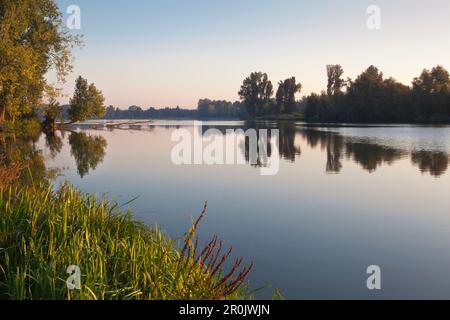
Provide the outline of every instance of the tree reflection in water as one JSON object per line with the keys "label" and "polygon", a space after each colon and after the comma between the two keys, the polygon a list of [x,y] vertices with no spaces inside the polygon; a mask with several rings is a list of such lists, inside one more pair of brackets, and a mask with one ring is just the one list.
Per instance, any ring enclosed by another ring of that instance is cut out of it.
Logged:
{"label": "tree reflection in water", "polygon": [[[313,149],[318,147],[322,150],[326,152],[326,158],[325,171],[328,173],[340,173],[343,168],[342,160],[350,160],[359,165],[365,170],[372,173],[376,171],[381,165],[391,165],[400,160],[410,157],[413,164],[419,167],[420,171],[438,177],[442,175],[447,171],[450,159],[447,153],[440,151],[424,150],[411,152],[405,148],[381,144],[377,141],[370,139],[359,139],[349,136],[345,136],[335,132],[299,126],[291,122],[245,122],[244,126],[202,126],[203,133],[212,128],[216,129],[225,135],[227,129],[242,129],[245,131],[249,129],[256,129],[259,138],[259,129],[279,129],[280,136],[279,143],[279,149],[280,157],[291,162],[295,162],[301,155],[301,148],[296,142],[296,135],[304,139],[309,147]],[[241,152],[245,157],[247,163],[254,163],[250,157],[250,153],[249,139],[247,138],[245,144],[238,146]],[[262,159],[258,156],[255,167],[265,166],[267,159]],[[273,147],[269,138],[267,142],[268,157],[271,157],[271,151]]]}
{"label": "tree reflection in water", "polygon": [[[290,162],[295,162],[301,157],[301,151],[299,138],[304,140],[311,149],[319,148],[326,153],[325,168],[326,173],[340,173],[344,166],[343,160],[352,161],[368,172],[375,172],[381,165],[391,165],[400,160],[410,157],[411,163],[419,168],[421,172],[438,178],[447,172],[450,159],[448,153],[440,150],[416,150],[410,151],[406,148],[384,145],[372,139],[359,139],[326,130],[314,128],[309,128],[289,122],[247,122],[243,125],[217,126],[202,126],[202,134],[212,127],[225,136],[227,129],[241,129],[245,131],[251,128],[256,130],[259,140],[260,138],[259,129],[267,129],[269,133],[268,139],[263,142],[267,150],[267,158],[259,156],[255,161],[251,161],[250,156],[248,139],[238,147],[247,162],[256,167],[266,166],[268,158],[272,156],[273,147],[270,138],[270,129],[279,129],[279,149],[280,158]],[[0,174],[3,184],[8,180],[16,180],[21,183],[28,184],[38,181],[47,181],[48,177],[56,174],[46,168],[44,155],[37,145],[42,132],[36,132],[29,135],[0,133]],[[93,135],[82,131],[80,132],[69,132],[68,142],[70,146],[70,152],[75,160],[78,174],[84,177],[97,168],[103,161],[106,155],[107,140],[99,135]],[[65,132],[46,132],[45,137],[45,143],[52,160],[63,150]],[[18,170],[19,166],[28,170]],[[265,155],[258,150],[258,155]]]}
{"label": "tree reflection in water", "polygon": [[100,136],[92,136],[83,132],[71,132],[69,138],[69,143],[71,147],[71,154],[74,158],[76,162],[78,174],[82,178],[88,174],[90,170],[95,170],[99,164],[103,162],[106,152],[107,143],[106,139]]}
{"label": "tree reflection in water", "polygon": [[[43,183],[46,184],[58,174],[59,168],[53,169],[46,167],[45,158],[43,152],[38,146],[38,141],[42,133],[38,132],[32,135],[28,134],[26,135],[14,133],[0,133],[0,169],[1,187],[4,187],[12,182],[22,185],[29,186],[33,184]],[[95,170],[105,157],[107,143],[106,139],[100,136],[92,136],[85,133],[71,132],[68,140],[71,148],[71,154],[74,158],[76,162],[78,174],[82,177],[86,176],[90,170]],[[53,132],[45,132],[45,144],[49,152],[50,159],[54,159],[62,150],[64,138],[64,133]]]}
{"label": "tree reflection in water", "polygon": [[41,131],[24,134],[20,133],[0,133],[0,188],[5,187],[11,183],[32,186],[33,184],[48,180],[48,173],[46,169],[43,153],[36,145],[41,135]]}
{"label": "tree reflection in water", "polygon": [[446,152],[425,150],[409,152],[408,150],[380,144],[369,139],[359,140],[336,133],[311,129],[299,129],[302,137],[306,140],[308,145],[312,148],[319,146],[327,152],[327,158],[326,171],[329,173],[339,173],[343,167],[341,161],[344,157],[360,165],[365,170],[369,172],[374,172],[383,164],[392,165],[397,161],[406,158],[410,156],[413,164],[419,166],[421,172],[430,174],[436,177],[443,175],[448,170],[449,160],[449,156]]}
{"label": "tree reflection in water", "polygon": [[413,164],[418,166],[421,172],[430,174],[433,176],[438,177],[442,175],[447,171],[449,163],[449,154],[442,152],[435,152],[425,151],[413,151],[412,153],[411,160]]}

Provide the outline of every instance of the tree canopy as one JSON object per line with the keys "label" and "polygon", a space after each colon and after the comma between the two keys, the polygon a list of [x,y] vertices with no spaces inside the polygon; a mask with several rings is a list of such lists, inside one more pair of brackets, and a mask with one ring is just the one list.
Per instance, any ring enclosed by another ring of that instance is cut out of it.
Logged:
{"label": "tree canopy", "polygon": [[64,81],[65,77],[72,68],[72,63],[71,49],[74,44],[80,44],[79,38],[71,35],[63,25],[62,16],[54,0],[1,0],[0,5],[0,120],[14,120],[28,113],[38,105],[43,96],[44,91],[50,87],[45,78],[45,74],[51,70],[55,71],[60,81]]}
{"label": "tree canopy", "polygon": [[254,117],[264,109],[270,107],[271,98],[273,94],[273,86],[266,73],[258,72],[254,72],[248,77],[244,80],[240,90],[239,95],[243,101],[247,109],[249,114]]}
{"label": "tree canopy", "polygon": [[277,113],[291,113],[295,110],[296,100],[295,95],[300,92],[302,88],[301,84],[296,82],[295,76],[290,78],[279,82],[279,86],[276,95],[277,109]]}
{"label": "tree canopy", "polygon": [[[443,66],[437,66],[429,70],[424,70],[421,75],[413,80],[412,87],[402,84],[392,78],[384,78],[383,74],[376,66],[370,66],[365,70],[354,80],[343,81],[342,77],[343,71],[339,66],[327,66],[328,81],[327,92],[320,95],[312,94],[306,99],[305,114],[306,121],[335,122],[376,122],[380,123],[419,122],[450,122],[450,76]],[[344,83],[347,88],[346,92],[341,91]]]}
{"label": "tree canopy", "polygon": [[328,84],[327,85],[327,94],[330,96],[340,94],[342,93],[342,89],[345,84],[345,80],[342,77],[344,71],[341,65],[327,65],[326,69],[327,69]]}
{"label": "tree canopy", "polygon": [[85,121],[90,118],[101,117],[105,114],[106,110],[104,103],[105,99],[101,91],[98,90],[93,83],[89,84],[87,80],[79,76],[76,81],[75,90],[74,94],[70,102],[69,116],[71,122]]}

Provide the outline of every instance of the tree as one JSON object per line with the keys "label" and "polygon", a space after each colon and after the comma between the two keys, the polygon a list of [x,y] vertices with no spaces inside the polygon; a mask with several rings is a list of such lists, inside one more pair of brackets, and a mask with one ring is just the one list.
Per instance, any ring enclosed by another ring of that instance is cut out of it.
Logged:
{"label": "tree", "polygon": [[296,103],[295,95],[301,92],[302,86],[300,83],[296,84],[296,80],[295,76],[290,78],[279,82],[279,86],[276,94],[277,110],[278,113],[291,113],[294,111]]}
{"label": "tree", "polygon": [[60,104],[55,100],[57,99],[52,98],[48,104],[44,107],[44,113],[45,119],[44,124],[46,128],[47,129],[51,130],[55,130],[56,126],[56,119],[60,118],[61,116],[61,108]]}
{"label": "tree", "polygon": [[342,77],[343,73],[344,73],[343,69],[341,65],[327,65],[326,69],[327,69],[328,84],[327,85],[327,94],[330,96],[340,94],[342,93],[342,89],[345,85],[345,81]]}
{"label": "tree", "polygon": [[307,120],[312,121],[318,121],[325,122],[332,121],[334,114],[332,102],[330,97],[323,91],[320,95],[314,93],[307,97],[306,102],[305,116]]}
{"label": "tree", "polygon": [[318,111],[320,103],[320,98],[316,93],[312,93],[311,95],[307,97],[306,101],[305,114],[305,118],[310,121],[317,121],[318,119]]}
{"label": "tree", "polygon": [[370,95],[373,91],[375,89],[381,88],[383,81],[383,74],[376,66],[370,65],[365,71],[360,74],[352,84],[350,88],[350,92],[357,92],[366,95]]}
{"label": "tree", "polygon": [[114,107],[114,106],[111,105],[106,108],[104,117],[107,119],[113,119],[115,118],[115,114],[116,110]]}
{"label": "tree", "polygon": [[198,102],[197,113],[198,117],[203,118],[235,118],[239,116],[239,111],[240,107],[239,104],[236,104],[229,101],[221,100],[200,99]]}
{"label": "tree", "polygon": [[450,76],[447,70],[439,65],[430,70],[424,69],[420,77],[415,78],[413,81],[413,89],[427,94],[440,93],[446,93],[450,92]]}
{"label": "tree", "polygon": [[409,87],[399,82],[392,78],[384,79],[383,86],[383,99],[384,103],[379,106],[381,115],[379,120],[383,122],[410,122],[414,121],[414,111],[411,105],[411,91]]}
{"label": "tree", "polygon": [[212,100],[208,99],[200,99],[198,102],[198,108],[197,108],[199,116],[203,118],[203,117],[205,118],[210,116],[209,112],[210,108],[210,105],[213,103]]}
{"label": "tree", "polygon": [[413,80],[413,92],[416,112],[420,120],[446,122],[450,121],[450,76],[447,70],[441,66],[438,65],[430,70],[424,69],[421,75]]}
{"label": "tree", "polygon": [[40,106],[40,108],[43,112],[45,120],[44,121],[44,129],[47,131],[54,131],[56,128],[56,121],[58,118],[62,118],[62,108],[57,100],[60,95],[61,90],[56,88],[52,86],[47,85],[44,90],[44,94],[45,98],[43,100],[48,102],[43,102]]}
{"label": "tree", "polygon": [[258,72],[254,72],[248,77],[244,80],[240,90],[238,94],[245,105],[249,114],[253,117],[262,112],[262,111],[266,106],[270,105],[270,100],[273,94],[273,86],[266,73]]}
{"label": "tree", "polygon": [[383,73],[375,66],[372,65],[358,76],[348,89],[348,104],[350,120],[352,121],[365,122],[376,121],[373,116],[376,109],[380,104],[380,100],[383,96]]}
{"label": "tree", "polygon": [[76,81],[75,91],[73,97],[70,101],[70,107],[69,111],[70,123],[72,123],[80,121],[84,121],[90,118],[101,117],[105,114],[106,110],[104,103],[105,100],[101,91],[98,90],[93,83],[89,84],[87,80],[79,76]]}
{"label": "tree", "polygon": [[55,70],[59,81],[63,82],[65,77],[72,68],[71,63],[72,59],[70,50],[74,44],[80,44],[79,38],[72,36],[64,26],[61,13],[54,0],[0,0],[0,122],[6,119],[12,121],[30,112],[32,108],[37,106],[47,85],[45,75],[51,70]]}
{"label": "tree", "polygon": [[142,119],[143,117],[144,112],[142,108],[138,106],[132,105],[134,106],[130,106],[127,111],[128,117],[126,118],[133,119]]}

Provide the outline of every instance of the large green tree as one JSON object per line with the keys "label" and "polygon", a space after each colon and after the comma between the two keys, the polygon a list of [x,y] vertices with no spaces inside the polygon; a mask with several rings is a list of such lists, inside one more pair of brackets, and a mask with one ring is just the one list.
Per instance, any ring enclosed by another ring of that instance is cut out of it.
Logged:
{"label": "large green tree", "polygon": [[300,92],[302,88],[301,84],[296,82],[296,77],[292,77],[279,82],[279,86],[276,94],[277,108],[277,113],[293,113],[296,103],[295,95]]}
{"label": "large green tree", "polygon": [[72,123],[80,121],[84,121],[88,119],[97,117],[101,117],[105,114],[106,110],[104,103],[105,99],[101,91],[98,90],[93,83],[89,84],[87,80],[79,76],[76,81],[75,90],[74,94],[70,102],[70,107],[69,112],[70,122]]}
{"label": "large green tree", "polygon": [[352,119],[357,119],[362,122],[373,121],[372,115],[381,102],[383,95],[383,73],[375,66],[371,65],[354,80],[350,85],[348,91],[349,110],[348,111]]}
{"label": "large green tree", "polygon": [[253,117],[262,112],[266,106],[270,106],[271,98],[273,94],[273,86],[266,73],[258,72],[254,72],[248,77],[244,80],[239,93],[238,93],[245,105],[249,114]]}
{"label": "large green tree", "polygon": [[47,72],[54,70],[58,76],[58,80],[62,81],[71,69],[71,49],[74,44],[79,44],[79,38],[72,36],[63,24],[61,13],[54,0],[0,0],[0,121],[7,120],[14,120],[30,112],[32,108],[38,105],[48,84],[45,78]]}

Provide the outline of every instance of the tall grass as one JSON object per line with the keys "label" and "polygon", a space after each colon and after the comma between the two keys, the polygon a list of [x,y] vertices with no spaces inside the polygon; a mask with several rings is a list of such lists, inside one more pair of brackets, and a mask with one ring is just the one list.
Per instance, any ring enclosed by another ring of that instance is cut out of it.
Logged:
{"label": "tall grass", "polygon": [[[202,249],[198,249],[198,240],[195,236],[198,225],[206,211],[206,205],[200,217],[188,232],[182,248],[158,229],[133,220],[130,212],[124,212],[115,204],[103,199],[99,201],[94,195],[86,195],[66,184],[57,191],[35,188],[31,189],[10,187],[0,194],[0,298],[5,299],[186,299],[246,299],[250,297],[243,282],[252,267],[242,268],[240,258],[233,264],[229,272],[224,272],[223,267],[231,251],[221,254],[222,245],[216,238]],[[81,268],[81,290],[69,290],[66,281],[69,276],[67,269],[71,264]]]}

